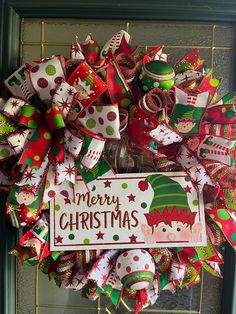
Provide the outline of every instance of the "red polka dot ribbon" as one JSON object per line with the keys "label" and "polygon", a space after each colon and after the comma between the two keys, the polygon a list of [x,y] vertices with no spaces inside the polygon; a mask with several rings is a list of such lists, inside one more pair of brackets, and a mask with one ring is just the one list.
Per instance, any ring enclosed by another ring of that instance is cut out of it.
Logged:
{"label": "red polka dot ribbon", "polygon": [[62,81],[66,79],[64,68],[64,64],[65,60],[63,56],[57,56],[52,58],[40,61],[39,64],[34,66],[30,68],[29,73],[30,79],[34,90],[41,100],[46,104],[51,101],[52,96],[54,95],[56,86]]}

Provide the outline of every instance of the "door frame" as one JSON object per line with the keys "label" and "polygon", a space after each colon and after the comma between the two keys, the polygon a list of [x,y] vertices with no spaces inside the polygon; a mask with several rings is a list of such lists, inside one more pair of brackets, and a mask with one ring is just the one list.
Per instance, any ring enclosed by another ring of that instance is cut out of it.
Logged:
{"label": "door frame", "polygon": [[[197,2],[193,0],[167,0],[146,0],[119,0],[115,1],[107,0],[96,1],[86,0],[55,1],[43,0],[34,1],[24,0],[0,0],[0,95],[7,95],[2,83],[2,79],[14,71],[19,66],[20,36],[20,22],[22,18],[50,18],[81,18],[108,19],[151,20],[174,21],[188,21],[236,23],[236,4],[235,0],[198,0]],[[7,253],[16,243],[16,231],[6,221],[4,213],[4,205],[7,197],[2,193],[0,195],[0,228],[1,232],[0,251],[0,313],[7,314],[15,314],[16,308],[16,263],[14,258],[10,257]],[[231,314],[236,313],[236,255],[232,248],[227,244],[225,250],[225,256],[221,311],[222,314]],[[236,76],[235,74],[233,85],[236,90]]]}

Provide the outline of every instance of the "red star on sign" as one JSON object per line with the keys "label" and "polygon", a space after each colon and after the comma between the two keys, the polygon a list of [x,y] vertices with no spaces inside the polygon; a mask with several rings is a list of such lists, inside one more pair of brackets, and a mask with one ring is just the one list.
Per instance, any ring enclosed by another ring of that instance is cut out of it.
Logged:
{"label": "red star on sign", "polygon": [[112,182],[107,179],[104,183],[103,181],[104,185],[105,188],[109,187],[110,189],[111,185]]}
{"label": "red star on sign", "polygon": [[133,201],[134,203],[135,199],[136,196],[131,193],[129,196],[127,196],[129,200],[129,202],[132,202]]}
{"label": "red star on sign", "polygon": [[97,241],[99,239],[103,239],[104,235],[104,232],[103,234],[100,230],[99,233],[96,234],[97,238]]}
{"label": "red star on sign", "polygon": [[56,237],[55,238],[56,243],[62,243],[63,237],[61,237],[60,235]]}
{"label": "red star on sign", "polygon": [[136,243],[137,235],[136,237],[133,233],[129,238],[130,238],[130,242],[132,243]]}
{"label": "red star on sign", "polygon": [[68,198],[66,198],[64,199],[65,205],[67,204],[71,204],[71,200]]}
{"label": "red star on sign", "polygon": [[184,189],[186,193],[191,193],[191,191],[192,187],[190,187],[187,185]]}

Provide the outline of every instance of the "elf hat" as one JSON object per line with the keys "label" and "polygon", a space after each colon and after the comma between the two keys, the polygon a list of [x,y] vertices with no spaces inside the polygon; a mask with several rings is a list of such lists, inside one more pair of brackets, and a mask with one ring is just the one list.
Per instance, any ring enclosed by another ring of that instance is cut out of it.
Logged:
{"label": "elf hat", "polygon": [[183,121],[191,121],[195,120],[193,117],[193,115],[194,111],[192,110],[190,111],[186,111],[181,118],[178,119],[178,122]]}
{"label": "elf hat", "polygon": [[33,194],[35,194],[33,191],[32,187],[28,186],[23,186],[19,188],[19,192],[25,192]]}
{"label": "elf hat", "polygon": [[154,192],[154,196],[149,210],[149,214],[145,214],[148,224],[151,226],[155,225],[161,222],[179,221],[184,223],[193,224],[195,219],[196,213],[190,210],[188,202],[186,193],[182,186],[177,182],[173,180],[167,176],[160,174],[154,174],[147,177],[145,181],[149,182]]}
{"label": "elf hat", "polygon": [[94,83],[94,79],[92,75],[90,73],[88,76],[83,79],[86,83],[89,87],[90,85],[90,89],[92,89]]}

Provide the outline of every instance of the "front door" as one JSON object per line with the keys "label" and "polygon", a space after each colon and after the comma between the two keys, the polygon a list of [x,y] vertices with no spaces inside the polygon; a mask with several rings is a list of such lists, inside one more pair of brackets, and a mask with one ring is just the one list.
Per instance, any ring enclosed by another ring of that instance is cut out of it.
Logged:
{"label": "front door", "polygon": [[[165,45],[165,52],[170,53],[172,65],[188,51],[196,47],[200,48],[200,55],[214,71],[224,78],[219,92],[222,96],[232,89],[233,43],[234,26],[228,25],[205,23],[173,23],[149,21],[128,21],[61,19],[22,19],[21,30],[20,60],[21,64],[56,54],[63,54],[69,57],[70,45],[76,34],[82,43],[88,33],[92,33],[101,47],[114,33],[122,29],[126,30],[132,35],[135,42],[147,51],[155,45]],[[23,266],[17,262],[16,274],[17,296],[16,304],[18,314],[74,314],[130,313],[134,313],[134,306],[130,300],[122,300],[119,309],[115,309],[109,300],[105,298],[99,299],[95,302],[80,298],[80,293],[67,289],[59,289],[43,274],[33,267]],[[220,314],[221,300],[222,280],[211,276],[203,271],[201,283],[188,289],[178,290],[174,295],[167,291],[163,292],[154,306],[143,311],[143,313],[153,313],[182,314],[186,313],[197,314]]]}

